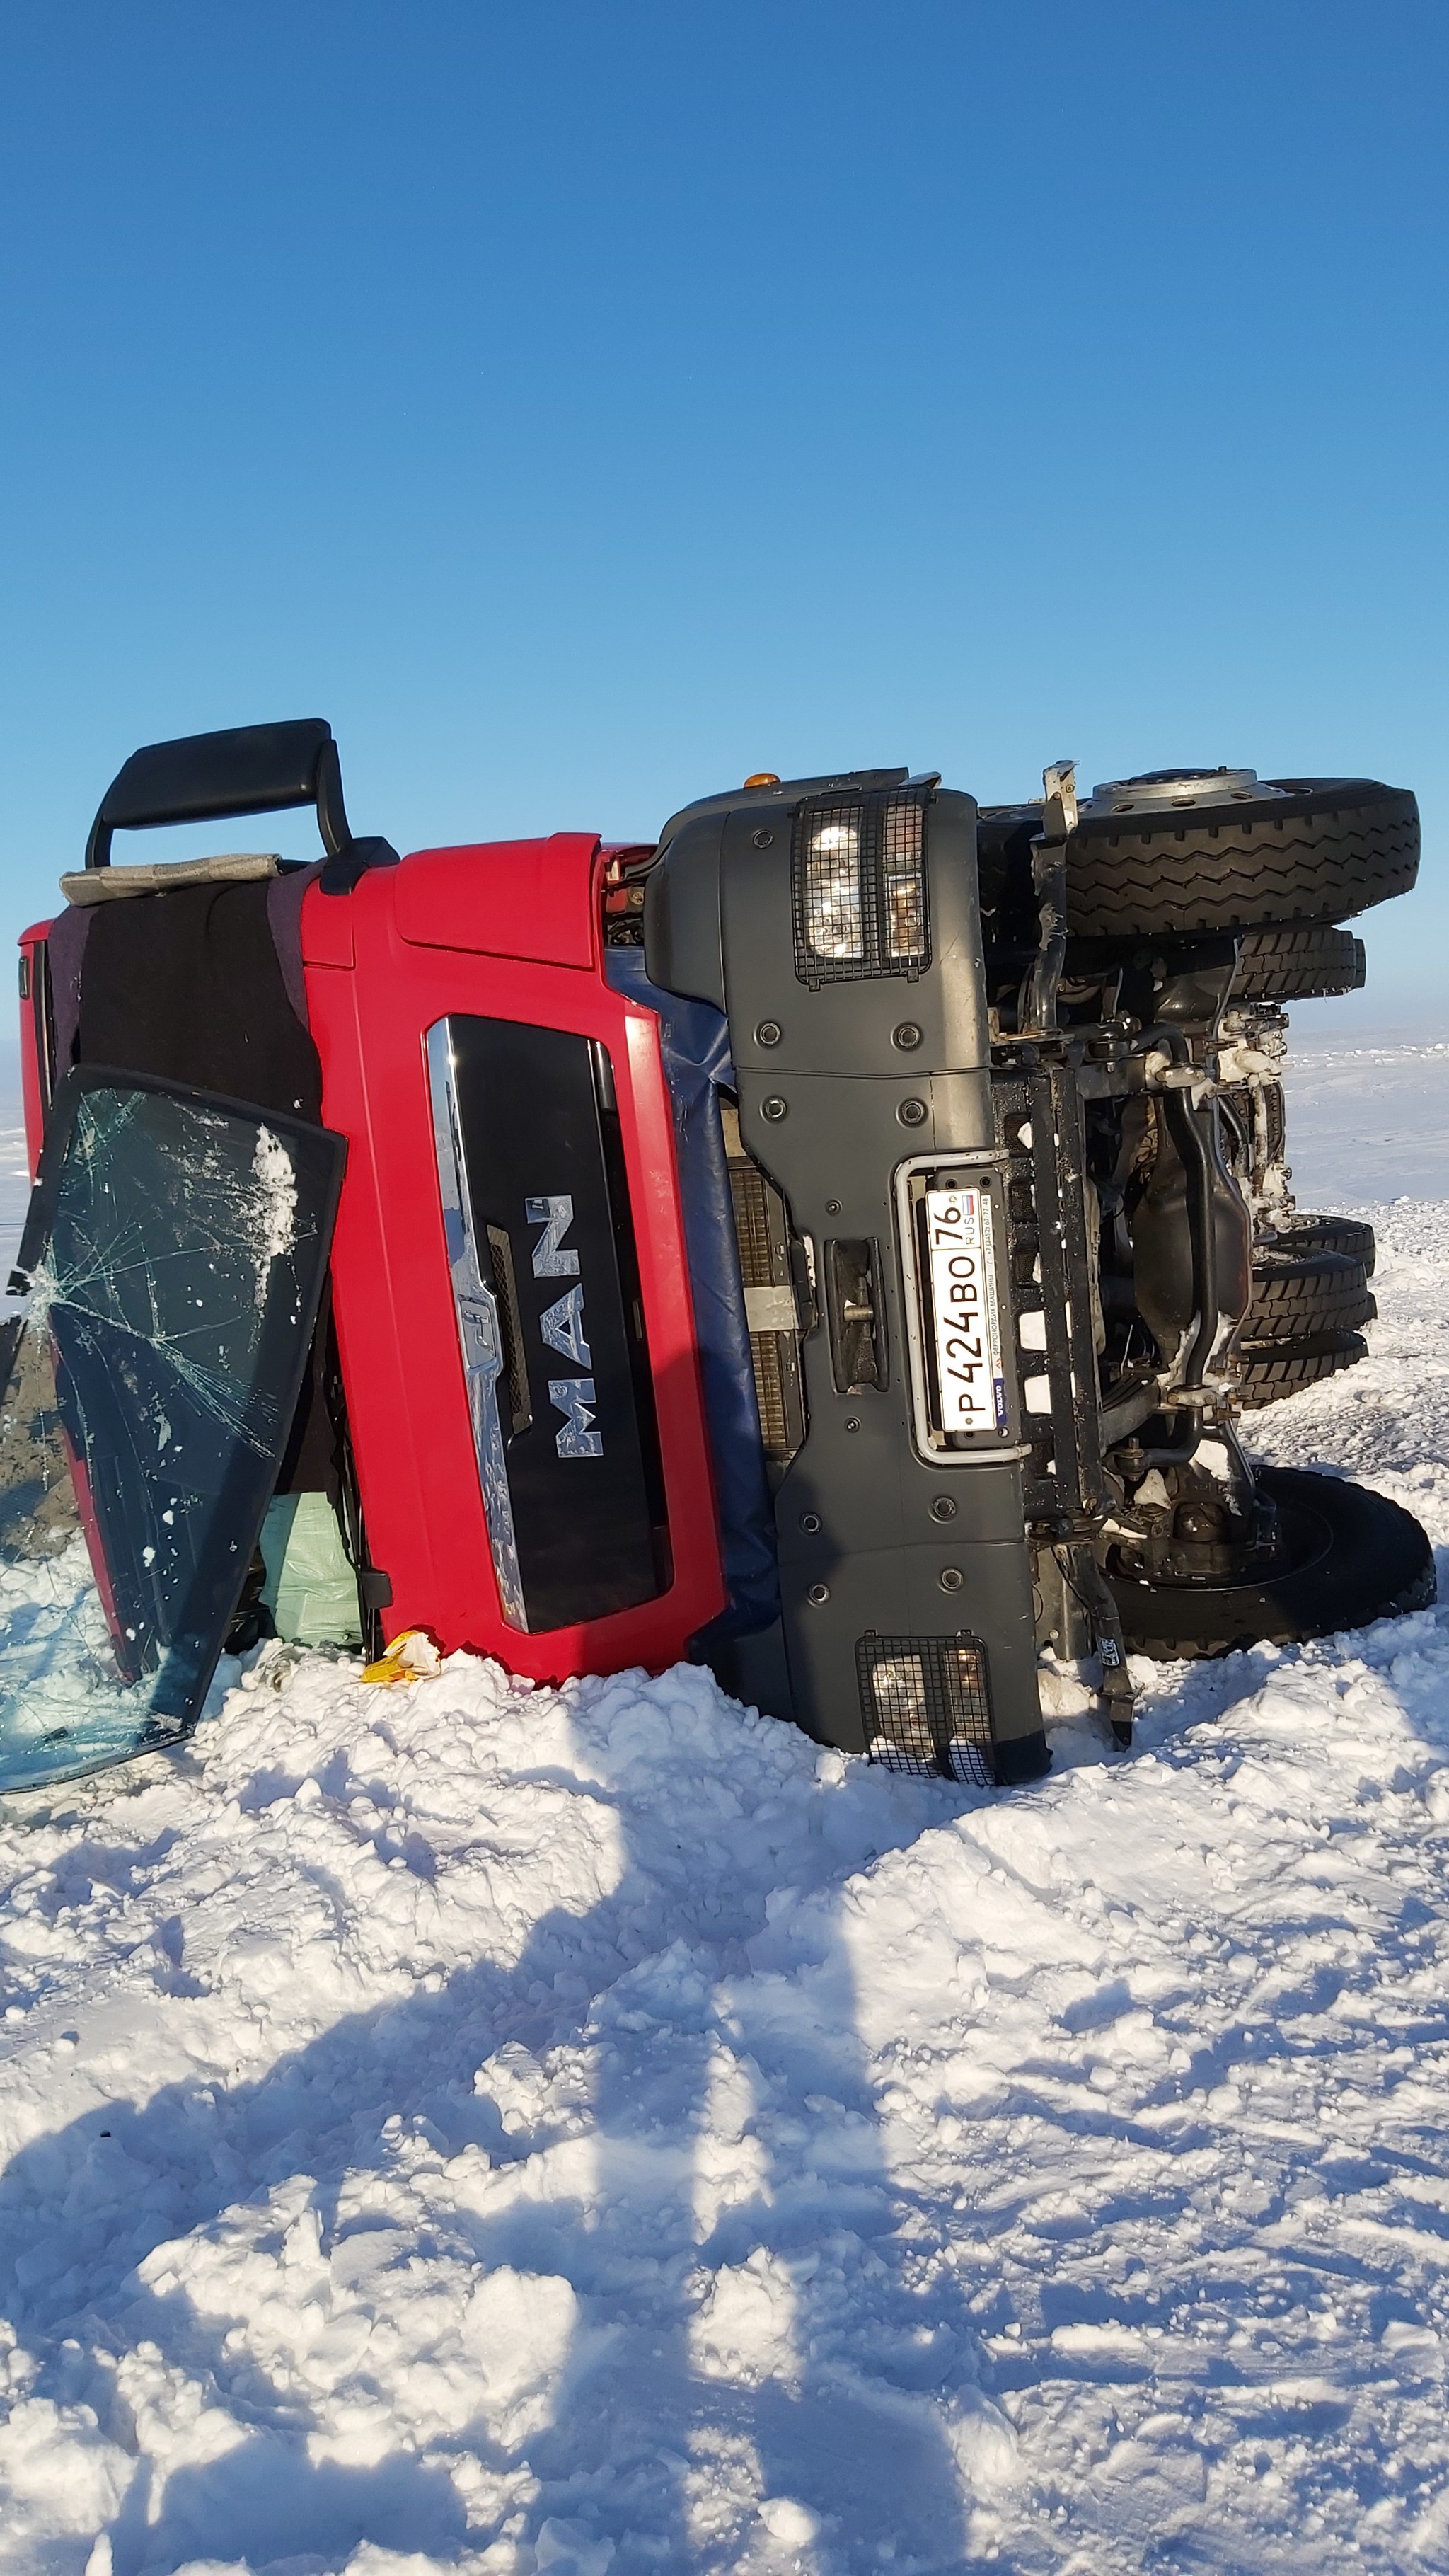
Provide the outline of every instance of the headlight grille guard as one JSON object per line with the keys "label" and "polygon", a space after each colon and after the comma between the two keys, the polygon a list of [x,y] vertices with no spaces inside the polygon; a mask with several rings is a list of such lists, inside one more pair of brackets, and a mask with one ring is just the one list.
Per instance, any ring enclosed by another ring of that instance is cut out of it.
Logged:
{"label": "headlight grille guard", "polygon": [[862,1714],[869,1758],[888,1769],[920,1776],[939,1776],[984,1789],[994,1783],[993,1736],[986,1652],[982,1639],[962,1628],[949,1635],[883,1635],[869,1629],[857,1642],[856,1655]]}
{"label": "headlight grille guard", "polygon": [[791,867],[796,975],[812,990],[827,984],[899,975],[912,983],[929,964],[931,954],[926,861],[927,819],[936,781],[931,779],[846,797],[836,793],[800,804],[793,817]]}

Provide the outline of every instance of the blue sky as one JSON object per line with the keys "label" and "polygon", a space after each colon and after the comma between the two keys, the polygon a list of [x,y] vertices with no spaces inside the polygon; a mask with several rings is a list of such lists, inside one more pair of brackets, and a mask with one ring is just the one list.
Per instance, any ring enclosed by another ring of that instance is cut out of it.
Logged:
{"label": "blue sky", "polygon": [[[675,804],[746,774],[904,760],[994,800],[1028,792],[1046,758],[1075,753],[1088,779],[1198,758],[1283,774],[1364,772],[1418,787],[1427,825],[1422,891],[1368,921],[1374,1022],[1433,1015],[1449,913],[1445,771],[1445,142],[1449,17],[1436,0],[991,0],[770,0],[418,0],[14,1],[0,29],[3,229],[3,896],[11,926],[49,909],[109,776],[136,743],[221,724],[321,712],[338,732],[353,823],[410,845],[566,827],[647,837]],[[276,845],[310,849],[294,817]]]}

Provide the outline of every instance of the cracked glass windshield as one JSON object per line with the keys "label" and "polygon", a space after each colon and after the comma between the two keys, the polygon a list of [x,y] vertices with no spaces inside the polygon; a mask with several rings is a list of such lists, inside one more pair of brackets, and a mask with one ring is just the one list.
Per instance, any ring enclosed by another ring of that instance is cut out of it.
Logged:
{"label": "cracked glass windshield", "polygon": [[76,1074],[58,1096],[20,1260],[30,1282],[26,1311],[6,1332],[8,1372],[0,1408],[0,1788],[38,1787],[177,1740],[197,1717],[249,1566],[289,1431],[329,1250],[344,1147],[325,1131],[126,1077]]}

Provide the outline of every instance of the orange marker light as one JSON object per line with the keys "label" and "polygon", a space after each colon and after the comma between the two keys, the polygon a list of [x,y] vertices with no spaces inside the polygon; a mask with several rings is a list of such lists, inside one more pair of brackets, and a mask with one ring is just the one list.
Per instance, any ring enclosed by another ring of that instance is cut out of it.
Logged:
{"label": "orange marker light", "polygon": [[758,788],[780,783],[778,773],[763,772],[750,774],[743,783],[745,789]]}

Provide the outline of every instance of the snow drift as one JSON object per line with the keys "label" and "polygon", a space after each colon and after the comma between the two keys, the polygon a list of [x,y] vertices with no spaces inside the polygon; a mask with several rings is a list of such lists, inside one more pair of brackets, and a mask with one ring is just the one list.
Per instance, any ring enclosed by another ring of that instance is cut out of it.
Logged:
{"label": "snow drift", "polygon": [[[1449,1609],[1313,1646],[1197,1668],[1149,1668],[1139,1749],[1115,1756],[1079,1682],[1058,1679],[1052,1777],[1010,1797],[888,1777],[731,1705],[695,1671],[532,1689],[463,1656],[409,1689],[364,1688],[355,1664],[321,1655],[229,1667],[190,1749],[9,1807],[0,1821],[0,2176],[1,2564],[16,2576],[167,2576],[200,2568],[422,2576],[424,2571],[852,2571],[1429,2568],[1449,2563],[1444,2347],[1449,2219]],[[1449,1542],[1449,1205],[1380,1209],[1379,1323],[1369,1364],[1254,1421],[1257,1447],[1284,1462],[1338,1465],[1405,1503]]]}

